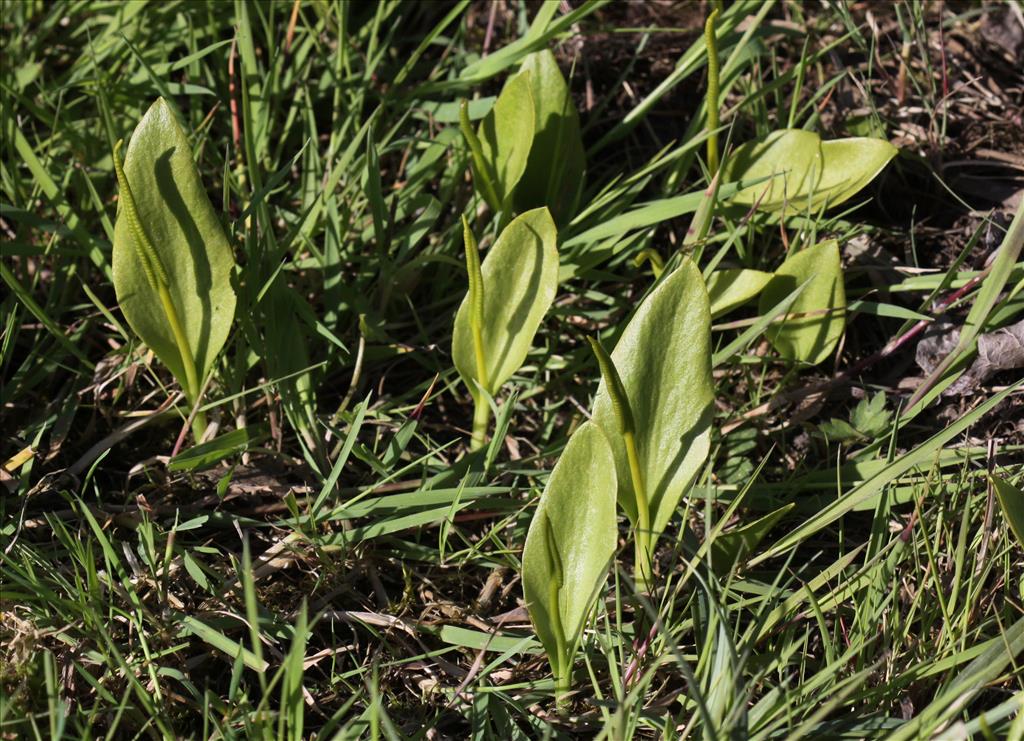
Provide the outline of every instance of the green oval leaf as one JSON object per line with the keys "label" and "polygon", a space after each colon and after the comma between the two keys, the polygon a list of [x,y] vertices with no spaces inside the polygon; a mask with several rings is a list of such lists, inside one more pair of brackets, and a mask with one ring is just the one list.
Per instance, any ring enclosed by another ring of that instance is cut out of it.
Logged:
{"label": "green oval leaf", "polygon": [[797,253],[786,260],[775,273],[762,292],[759,306],[762,313],[766,312],[804,283],[808,283],[791,307],[789,316],[766,329],[766,336],[779,353],[787,359],[814,364],[822,362],[832,353],[844,330],[846,301],[838,245],[835,240],[828,240]]}
{"label": "green oval leaf", "polygon": [[833,207],[849,199],[870,182],[898,152],[897,148],[883,140],[858,137],[823,142],[816,133],[793,129],[774,131],[765,139],[742,144],[729,159],[725,169],[725,181],[759,181],[741,189],[728,200],[733,204],[758,207],[762,211],[794,213],[809,209],[815,211],[825,206]]}
{"label": "green oval leaf", "polygon": [[714,319],[731,311],[758,295],[771,278],[771,273],[750,269],[722,269],[712,272],[707,281],[707,290],[709,297],[711,318]]}
{"label": "green oval leaf", "polygon": [[790,211],[800,211],[799,203],[806,201],[806,195],[814,190],[822,168],[821,139],[816,133],[800,130],[789,129],[772,132],[765,139],[744,143],[727,160],[724,176],[724,181],[761,181],[743,188],[727,199],[728,203],[749,206],[756,204],[758,209],[769,212],[779,211],[788,205]]}
{"label": "green oval leaf", "polygon": [[[632,409],[638,457],[649,502],[654,537],[664,530],[683,494],[691,485],[709,452],[712,392],[709,303],[702,276],[690,259],[686,260],[647,297],[630,320],[611,355]],[[611,399],[602,379],[594,402],[593,419],[609,436],[618,474],[620,504],[636,526],[638,511],[623,436],[612,434],[618,427]]]}
{"label": "green oval leaf", "polygon": [[587,422],[573,434],[550,476],[528,532],[522,558],[522,575],[524,594],[535,630],[549,657],[556,674],[570,663],[587,618],[605,580],[617,544],[615,467],[609,442],[597,425]]}
{"label": "green oval leaf", "polygon": [[[541,208],[524,213],[508,224],[482,263],[483,291],[484,295],[482,336],[487,373],[487,392],[493,396],[501,386],[523,363],[542,320],[555,297],[558,274],[557,232],[548,210]],[[475,391],[477,378],[476,362],[471,329],[469,299],[468,294],[460,306],[455,321],[452,344],[453,359],[458,372],[471,390]]]}
{"label": "green oval leaf", "polygon": [[515,190],[514,199],[517,212],[547,205],[558,225],[564,225],[573,217],[582,188],[585,165],[585,158],[578,113],[571,98],[567,84],[551,51],[544,50],[530,55],[523,62],[521,75],[526,75],[530,85],[531,95],[535,108],[535,124],[533,140],[525,170]]}
{"label": "green oval leaf", "polygon": [[[167,275],[167,286],[192,352],[200,379],[205,377],[226,340],[233,320],[236,301],[230,278],[235,263],[227,238],[200,180],[186,135],[168,104],[161,98],[154,102],[136,128],[127,149],[124,167],[141,223]],[[113,242],[113,279],[118,302],[130,326],[184,386],[186,376],[184,363],[158,294],[147,279],[123,206],[125,198],[121,195]]]}
{"label": "green oval leaf", "polygon": [[826,198],[829,207],[842,203],[850,198],[872,181],[898,152],[896,147],[884,140],[866,137],[857,137],[823,141],[821,147],[824,164],[821,179],[817,185],[816,205]]}
{"label": "green oval leaf", "polygon": [[[529,72],[524,72],[509,79],[491,110],[480,124],[478,134],[484,161],[490,169],[500,204],[490,204],[493,209],[504,209],[511,199],[513,191],[520,180],[526,168],[535,132],[535,117]],[[474,171],[475,182],[479,182],[480,175]]]}

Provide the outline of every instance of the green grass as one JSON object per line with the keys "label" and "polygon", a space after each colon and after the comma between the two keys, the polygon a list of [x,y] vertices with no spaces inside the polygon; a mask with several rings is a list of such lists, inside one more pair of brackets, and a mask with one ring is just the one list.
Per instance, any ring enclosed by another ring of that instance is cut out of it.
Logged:
{"label": "green grass", "polygon": [[[1001,375],[945,419],[937,389],[910,413],[888,373],[893,362],[911,363],[913,344],[862,370],[813,407],[807,394],[904,333],[981,267],[966,258],[987,227],[981,217],[959,259],[918,261],[916,220],[885,217],[910,211],[926,160],[910,149],[850,209],[787,219],[720,213],[694,253],[704,271],[717,264],[773,270],[794,243],[830,237],[899,245],[898,264],[850,265],[845,280],[853,311],[842,350],[819,368],[789,368],[762,341],[770,320],[746,309],[715,326],[716,415],[711,457],[658,552],[659,589],[637,595],[624,517],[618,563],[577,658],[569,715],[555,712],[552,679],[521,604],[520,556],[533,509],[556,458],[591,402],[600,375],[584,337],[600,333],[608,344],[654,280],[633,258],[652,248],[671,266],[705,191],[703,15],[683,6],[673,28],[649,18],[638,32],[623,8],[600,3],[502,3],[487,56],[482,55],[488,4],[300,2],[289,47],[292,2],[133,3],[62,0],[5,5],[0,88],[3,284],[0,360],[5,495],[0,500],[0,733],[6,737],[517,738],[578,734],[603,738],[1020,738],[1024,730],[1024,548],[1005,523],[987,473],[1022,486],[1019,382]],[[592,74],[594,108],[581,111],[589,169],[580,214],[560,233],[561,287],[527,360],[500,398],[491,444],[469,453],[472,402],[450,359],[452,320],[465,290],[460,217],[476,215],[482,246],[497,236],[468,182],[469,155],[458,133],[458,98],[468,97],[478,118],[527,51],[556,46],[568,77],[578,39],[587,56],[624,43],[631,58],[666,37],[678,48],[662,76],[578,57],[570,85],[579,103]],[[176,104],[239,264],[237,321],[204,400],[216,437],[201,446],[187,436],[187,410],[170,374],[136,340],[117,308],[109,273],[116,189],[110,150],[160,94]],[[903,103],[954,129],[928,39],[941,19],[919,3],[901,3],[882,37],[848,7],[734,3],[721,18],[723,149],[786,124],[847,136],[845,105],[859,108],[858,125],[892,133],[903,116],[890,99],[905,37],[913,54]],[[999,292],[988,276],[950,308],[956,319],[985,329],[1020,321],[1021,295]],[[816,427],[881,390],[891,417],[877,437],[836,444]],[[730,533],[785,505],[794,505],[742,555]],[[1024,265],[1002,266],[998,280],[1017,286]],[[978,20],[945,11],[946,33]]]}

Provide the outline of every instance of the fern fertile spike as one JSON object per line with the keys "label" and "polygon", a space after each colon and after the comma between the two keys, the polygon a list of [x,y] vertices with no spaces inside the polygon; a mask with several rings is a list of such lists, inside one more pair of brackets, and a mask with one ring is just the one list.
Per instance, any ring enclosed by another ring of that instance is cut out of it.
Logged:
{"label": "fern fertile spike", "polygon": [[601,344],[599,340],[589,337],[587,339],[597,359],[601,374],[605,381],[609,396],[622,434],[632,434],[635,429],[631,407],[620,377],[610,356]]}
{"label": "fern fertile spike", "polygon": [[[721,9],[717,8],[708,17],[705,27],[705,39],[707,50],[708,78],[708,87],[706,104],[707,112],[707,127],[709,131],[713,131],[719,127],[719,63],[715,25]],[[719,162],[718,142],[717,133],[711,133],[707,143],[708,167],[712,174],[718,170]]]}
{"label": "fern fertile spike", "polygon": [[169,284],[167,274],[153,246],[141,224],[133,195],[125,174],[120,157],[120,150],[123,145],[123,138],[114,145],[113,156],[114,166],[126,218],[133,236],[137,253],[152,289],[157,291],[161,285],[165,286]]}
{"label": "fern fertile spike", "polygon": [[459,118],[460,130],[470,149],[472,159],[476,169],[476,174],[480,179],[479,188],[484,199],[493,210],[500,210],[501,203],[494,184],[489,166],[484,157],[482,146],[479,138],[473,129],[468,110],[468,102],[464,99],[460,101]]}
{"label": "fern fertile spike", "polygon": [[486,364],[483,345],[482,329],[484,320],[484,289],[482,271],[477,242],[466,218],[463,214],[462,218],[464,238],[465,255],[469,286],[469,294],[470,324],[473,340],[477,370],[477,380],[481,387],[489,391]]}

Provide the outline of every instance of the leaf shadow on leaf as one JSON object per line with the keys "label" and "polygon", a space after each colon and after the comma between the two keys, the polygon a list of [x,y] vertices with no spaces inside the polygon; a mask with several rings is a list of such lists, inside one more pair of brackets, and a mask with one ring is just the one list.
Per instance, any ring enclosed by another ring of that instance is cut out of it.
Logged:
{"label": "leaf shadow on leaf", "polygon": [[[528,225],[523,224],[533,237],[533,261],[529,268],[530,280],[528,289],[506,324],[506,330],[509,337],[516,337],[522,332],[539,291],[542,274],[541,268],[543,261],[543,237]],[[510,344],[506,343],[502,348],[500,357],[492,364],[492,368],[499,368],[503,366],[510,349]]]}
{"label": "leaf shadow on leaf", "polygon": [[195,291],[202,305],[202,322],[198,341],[192,350],[199,373],[204,373],[211,359],[206,356],[210,342],[212,311],[211,299],[212,281],[209,260],[204,241],[197,225],[185,203],[184,199],[178,189],[172,169],[171,158],[175,151],[175,147],[169,147],[154,161],[154,173],[163,201],[176,220],[187,240],[195,272]]}
{"label": "leaf shadow on leaf", "polygon": [[558,227],[565,226],[575,214],[584,178],[585,158],[580,131],[579,117],[565,80],[552,53],[548,49],[533,54],[524,62],[523,69],[529,72],[536,117],[534,136],[525,171],[515,190],[514,197],[516,210],[520,212],[547,205]]}
{"label": "leaf shadow on leaf", "polygon": [[[699,438],[708,430],[713,418],[713,405],[709,402],[704,408],[695,423],[677,439],[678,449],[670,462],[666,467],[661,479],[651,490],[649,496],[653,527],[656,531],[653,535],[658,536],[665,525],[659,528],[659,524],[671,521],[671,512],[663,512],[664,498],[669,488],[673,483],[672,479]],[[695,471],[690,481],[686,482],[679,492],[680,496],[671,505],[673,511],[678,504],[679,500],[693,484],[698,472]]]}

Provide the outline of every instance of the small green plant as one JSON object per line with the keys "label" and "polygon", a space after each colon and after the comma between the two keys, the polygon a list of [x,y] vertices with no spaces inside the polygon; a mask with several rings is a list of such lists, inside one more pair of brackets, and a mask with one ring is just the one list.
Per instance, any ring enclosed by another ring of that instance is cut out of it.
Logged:
{"label": "small green plant", "polygon": [[524,60],[519,74],[528,76],[535,113],[534,137],[525,171],[514,192],[515,209],[520,212],[543,206],[548,207],[556,224],[560,227],[568,223],[576,212],[584,181],[585,157],[578,113],[572,100],[568,86],[551,51],[545,49],[530,55]]}
{"label": "small green plant", "polygon": [[582,425],[571,437],[551,474],[529,528],[522,557],[522,574],[524,594],[535,631],[545,649],[555,679],[557,703],[561,708],[570,687],[573,660],[585,625],[603,585],[616,547],[616,477],[612,450],[606,437],[596,425],[588,422]]}
{"label": "small green plant", "polygon": [[836,206],[849,199],[874,179],[899,150],[884,140],[859,137],[825,141],[816,133],[797,129],[784,129],[773,132],[761,140],[744,143],[727,159],[724,181],[759,181],[741,189],[728,199],[728,203],[786,215]]}
{"label": "small green plant", "polygon": [[638,307],[610,355],[596,341],[592,342],[603,375],[593,404],[593,420],[610,439],[618,480],[619,502],[633,525],[635,542],[635,579],[643,589],[653,580],[652,559],[656,542],[672,517],[679,502],[694,481],[709,452],[712,392],[709,302],[702,277],[693,262],[684,258],[675,272],[664,278]]}
{"label": "small green plant", "polygon": [[[792,128],[771,132],[765,139],[745,143],[728,156],[723,166],[723,180],[750,183],[725,200],[725,204],[746,207],[784,216],[818,211],[841,204],[866,186],[899,151],[882,139],[856,138],[823,141],[817,133]],[[748,269],[727,269],[710,272],[707,285],[713,318],[723,315],[759,295],[762,315],[796,290],[801,290],[790,310],[794,317],[773,325],[767,331],[768,340],[785,358],[811,364],[820,363],[832,352],[844,329],[845,295],[837,244],[830,240],[790,256],[774,274]],[[717,5],[704,26],[708,65],[708,87],[706,98],[708,139],[707,150],[709,169],[717,173],[719,159],[717,138],[719,85],[718,57],[715,24],[721,10]]]}
{"label": "small green plant", "polygon": [[879,392],[872,397],[861,400],[851,412],[849,421],[834,418],[819,425],[819,429],[828,439],[840,441],[868,442],[884,435],[891,425],[892,413],[885,408],[885,392]]}
{"label": "small green plant", "polygon": [[525,171],[534,134],[535,120],[534,105],[528,77],[527,73],[515,76],[508,81],[493,107],[480,124],[477,131],[473,130],[469,117],[467,101],[460,104],[460,129],[470,149],[474,185],[480,195],[492,210],[506,220],[511,209],[513,191]]}
{"label": "small green plant", "polygon": [[[235,264],[226,236],[200,180],[186,136],[169,105],[161,97],[154,102],[136,128],[122,164],[120,158],[121,141],[115,146],[113,156],[120,194],[113,244],[113,281],[119,304],[130,326],[180,382],[189,405],[196,407],[206,378],[229,333],[234,316],[235,296],[230,280]],[[193,419],[193,433],[198,441],[206,430],[205,413],[197,410]]]}
{"label": "small green plant", "polygon": [[[1024,321],[1024,220],[970,214],[972,236],[932,229],[923,253],[897,251],[866,273],[847,269],[847,237],[912,245],[916,221],[898,215],[1001,194],[961,176],[955,193],[916,193],[929,168],[919,160],[862,229],[854,211],[886,174],[831,209],[848,184],[821,198],[818,169],[836,161],[828,142],[803,165],[791,151],[759,174],[726,170],[739,145],[780,128],[882,138],[936,115],[940,145],[988,161],[948,168],[969,177],[1013,162],[1012,135],[978,140],[968,107],[976,100],[995,132],[1018,87],[991,35],[1020,3],[979,3],[982,14],[915,2],[870,4],[876,22],[864,27],[864,4],[705,0],[709,23],[694,31],[694,3],[661,3],[651,12],[623,12],[612,2],[134,2],[38,0],[5,3],[0,99],[6,147],[0,177],[0,418],[4,421],[0,542],[0,724],[5,736],[79,737],[101,726],[109,737],[325,738],[398,737],[416,725],[427,735],[709,739],[974,737],[1024,740],[1024,457],[1013,423],[1024,385],[1009,368]],[[491,330],[523,332],[533,299],[488,327],[487,304],[509,282],[541,280],[518,263],[491,286],[495,243],[517,216],[546,206],[558,231],[558,292],[517,371],[494,389],[500,350],[487,347]],[[624,331],[676,277],[688,257],[707,281],[714,390],[708,458],[684,433],[688,409],[667,391],[706,365],[674,332],[699,332],[699,289],[678,291],[630,349]],[[227,239],[185,226],[177,244],[158,221],[202,224],[179,176],[160,181],[165,142],[138,124],[159,94],[182,127],[169,163],[191,154]],[[890,385],[893,367],[913,362],[915,341],[945,313],[953,326],[933,347],[918,390]],[[436,352],[464,296],[463,246],[474,282],[459,374]],[[698,471],[658,536],[659,490],[681,463]],[[491,209],[459,126],[459,96],[468,96],[478,162],[493,167]],[[613,408],[584,423],[603,375],[578,331],[595,338]],[[867,388],[864,403],[823,394],[803,405],[800,387]],[[838,260],[802,256],[836,237],[849,306],[838,305]],[[672,114],[706,74],[707,103],[683,120]],[[468,454],[473,390],[484,449]],[[114,261],[124,310],[162,355],[147,347],[115,304]],[[936,40],[965,44],[940,73]],[[220,313],[195,334],[193,303]],[[238,297],[217,298],[220,259]],[[857,347],[834,343],[844,310]],[[652,383],[635,381],[644,366],[664,369]],[[929,144],[905,136],[910,161]],[[616,508],[620,498],[638,511],[633,523]],[[586,120],[588,170],[577,131]],[[804,446],[802,429],[829,434]]]}
{"label": "small green plant", "polygon": [[[555,677],[557,703],[561,708],[571,683],[571,667],[580,636],[605,578],[616,545],[615,504],[617,498],[634,526],[635,576],[638,586],[645,589],[653,583],[652,559],[657,538],[666,527],[684,493],[691,486],[709,451],[711,387],[709,304],[702,277],[691,260],[684,259],[675,272],[665,278],[640,305],[610,356],[596,339],[589,340],[598,361],[602,378],[594,404],[592,422],[585,423],[572,437],[552,473],[530,527],[523,554],[524,593],[535,630],[545,648]],[[745,554],[746,535],[741,533],[719,559]]]}
{"label": "small green plant", "polygon": [[469,289],[456,315],[452,343],[453,363],[472,394],[475,407],[471,443],[471,449],[479,449],[485,442],[491,413],[490,400],[505,382],[523,363],[542,320],[554,299],[558,281],[557,231],[548,209],[540,208],[525,213],[513,220],[503,231],[481,265],[477,243],[468,222],[463,218],[464,241]]}
{"label": "small green plant", "polygon": [[503,223],[510,219],[513,211],[520,213],[546,205],[558,226],[566,224],[575,213],[582,188],[585,160],[578,113],[574,106],[565,80],[552,53],[547,49],[526,56],[518,73],[509,78],[494,105],[474,132],[465,100],[460,107],[460,128],[470,150],[474,184],[479,194],[494,212],[502,214]]}

